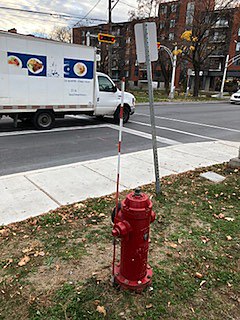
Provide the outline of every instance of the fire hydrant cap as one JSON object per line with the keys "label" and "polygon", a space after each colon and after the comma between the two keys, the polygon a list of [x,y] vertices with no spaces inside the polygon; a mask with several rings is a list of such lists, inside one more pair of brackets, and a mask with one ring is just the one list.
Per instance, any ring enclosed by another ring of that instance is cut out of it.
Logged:
{"label": "fire hydrant cap", "polygon": [[147,214],[150,214],[152,210],[152,203],[149,198],[145,193],[142,193],[140,189],[138,189],[134,191],[136,192],[130,192],[132,193],[128,194],[125,200],[123,200],[122,205],[123,203],[122,210],[123,212],[131,214],[137,217],[137,215],[140,219],[145,216],[147,211]]}
{"label": "fire hydrant cap", "polygon": [[134,196],[136,197],[137,196],[141,196],[141,188],[136,188],[134,192]]}

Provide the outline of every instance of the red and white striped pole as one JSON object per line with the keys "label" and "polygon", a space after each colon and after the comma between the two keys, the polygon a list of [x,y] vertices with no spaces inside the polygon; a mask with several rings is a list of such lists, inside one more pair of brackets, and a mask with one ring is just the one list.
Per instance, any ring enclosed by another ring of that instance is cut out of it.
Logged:
{"label": "red and white striped pole", "polygon": [[[116,192],[115,215],[118,211],[119,199],[119,194],[120,174],[120,164],[121,152],[122,134],[123,122],[124,106],[124,102],[125,82],[125,78],[122,78],[121,89],[121,103],[119,113],[119,131],[118,148],[118,152],[117,171]],[[114,280],[114,271],[116,255],[116,237],[114,237],[113,242],[113,255],[112,270],[113,282]]]}

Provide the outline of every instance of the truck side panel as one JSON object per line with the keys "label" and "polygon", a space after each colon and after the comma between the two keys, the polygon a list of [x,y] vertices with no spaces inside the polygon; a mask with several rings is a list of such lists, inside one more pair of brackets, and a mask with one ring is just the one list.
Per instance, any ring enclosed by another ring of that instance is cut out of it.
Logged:
{"label": "truck side panel", "polygon": [[0,32],[0,112],[5,109],[22,112],[26,110],[51,107],[55,110],[70,109],[93,110],[95,103],[94,91],[95,79],[95,55],[94,48],[67,44],[23,36],[16,35]]}

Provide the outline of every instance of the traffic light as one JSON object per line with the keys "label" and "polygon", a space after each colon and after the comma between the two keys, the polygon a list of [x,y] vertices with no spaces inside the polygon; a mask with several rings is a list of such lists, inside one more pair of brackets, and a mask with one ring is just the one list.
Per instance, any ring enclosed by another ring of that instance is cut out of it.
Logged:
{"label": "traffic light", "polygon": [[114,44],[116,40],[115,37],[115,36],[108,34],[99,33],[98,36],[98,40],[99,42],[103,42],[107,43]]}
{"label": "traffic light", "polygon": [[160,42],[157,42],[157,48],[160,49],[160,44],[161,46]]}

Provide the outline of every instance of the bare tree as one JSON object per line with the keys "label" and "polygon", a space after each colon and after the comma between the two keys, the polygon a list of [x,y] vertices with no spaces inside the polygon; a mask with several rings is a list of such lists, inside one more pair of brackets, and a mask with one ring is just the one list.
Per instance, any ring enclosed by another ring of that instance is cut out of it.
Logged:
{"label": "bare tree", "polygon": [[133,10],[129,11],[129,19],[130,21],[140,19],[149,18],[153,16],[155,17],[156,16],[158,12],[158,8],[160,1],[161,0],[137,0],[138,6],[137,10]]}
{"label": "bare tree", "polygon": [[69,27],[55,27],[51,32],[49,35],[50,39],[59,41],[64,42],[71,43],[72,39],[72,35],[71,28]]}
{"label": "bare tree", "polygon": [[[201,0],[201,2],[195,2],[195,6],[187,12],[186,22],[188,22],[187,30],[185,30],[181,36],[181,44],[182,58],[188,61],[192,64],[195,73],[194,82],[194,90],[193,95],[198,97],[200,85],[200,72],[207,64],[209,56],[211,55],[219,49],[219,43],[225,40],[227,43],[227,39],[224,39],[224,34],[215,33],[215,26],[222,21],[227,21],[227,17],[231,14],[231,10],[239,10],[240,8],[236,5],[238,0],[220,0],[217,7],[214,6],[214,2],[211,0]],[[218,36],[220,41],[216,41],[216,35]]]}

